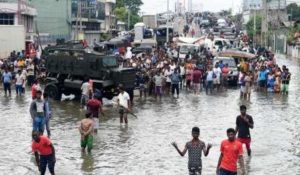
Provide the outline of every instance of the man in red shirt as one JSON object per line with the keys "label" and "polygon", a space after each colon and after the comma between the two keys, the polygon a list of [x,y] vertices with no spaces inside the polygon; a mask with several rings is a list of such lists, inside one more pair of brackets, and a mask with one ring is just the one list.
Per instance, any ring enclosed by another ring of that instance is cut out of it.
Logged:
{"label": "man in red shirt", "polygon": [[96,95],[94,95],[93,98],[88,101],[87,106],[87,110],[92,114],[94,122],[93,129],[94,127],[94,133],[97,133],[97,129],[99,128],[99,109],[101,113],[104,117],[104,113],[102,107],[101,99],[97,99]]}
{"label": "man in red shirt", "polygon": [[242,144],[238,141],[237,141],[235,136],[236,134],[235,130],[233,128],[229,128],[228,130],[227,128],[227,137],[229,138],[221,142],[221,152],[218,163],[217,170],[217,175],[237,175],[237,163],[238,159],[241,167],[242,173],[242,175],[246,174],[245,173],[245,169],[243,157],[243,151]]}
{"label": "man in red shirt", "polygon": [[228,64],[224,64],[226,65],[222,68],[222,84],[224,89],[227,90],[228,84],[228,77],[230,72],[230,68],[229,68]]}
{"label": "man in red shirt", "polygon": [[37,165],[41,174],[41,175],[45,175],[47,164],[51,175],[55,175],[54,169],[56,160],[55,154],[55,150],[50,140],[45,136],[41,136],[39,133],[39,132],[34,131],[32,134],[33,141],[32,142],[32,150],[34,153]]}
{"label": "man in red shirt", "polygon": [[199,94],[200,90],[201,92],[201,87],[202,73],[199,69],[198,67],[195,67],[192,74],[192,80],[194,91],[195,94]]}

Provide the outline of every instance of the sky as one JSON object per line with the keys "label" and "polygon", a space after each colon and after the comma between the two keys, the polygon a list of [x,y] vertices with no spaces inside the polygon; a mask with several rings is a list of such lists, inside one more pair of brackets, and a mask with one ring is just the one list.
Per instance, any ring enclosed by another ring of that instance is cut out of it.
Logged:
{"label": "sky", "polygon": [[[226,10],[233,7],[234,14],[235,13],[239,12],[239,11],[241,7],[242,1],[243,0],[192,0],[195,7],[199,6],[203,6],[203,10],[206,11],[217,12],[225,9]],[[142,0],[144,4],[141,8],[141,12],[145,14],[154,14],[166,11],[167,9],[167,0]],[[170,10],[174,11],[175,7],[175,4],[176,0],[170,0]],[[185,0],[186,2],[189,0]]]}

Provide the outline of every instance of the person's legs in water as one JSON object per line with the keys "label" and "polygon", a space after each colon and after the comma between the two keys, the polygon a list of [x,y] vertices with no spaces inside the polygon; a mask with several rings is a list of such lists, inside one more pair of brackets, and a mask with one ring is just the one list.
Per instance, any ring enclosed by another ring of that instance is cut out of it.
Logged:
{"label": "person's legs in water", "polygon": [[91,134],[87,136],[87,148],[89,153],[90,153],[93,147],[93,134],[92,136]]}
{"label": "person's legs in water", "polygon": [[48,137],[50,138],[51,137],[50,126],[50,119],[48,118],[46,119],[45,120],[45,125]]}
{"label": "person's legs in water", "polygon": [[125,123],[126,124],[128,124],[128,119],[126,111],[123,115]]}
{"label": "person's legs in water", "polygon": [[179,98],[179,84],[175,84],[175,89],[177,94],[177,98]]}
{"label": "person's legs in water", "polygon": [[172,90],[171,88],[172,96],[173,97],[174,97],[175,91],[175,84],[172,84]]}
{"label": "person's legs in water", "polygon": [[40,155],[40,159],[39,170],[41,174],[41,175],[45,175],[47,164],[48,163],[47,156]]}
{"label": "person's legs in water", "polygon": [[122,124],[123,123],[124,113],[124,109],[121,107],[119,111],[120,117],[120,123]]}

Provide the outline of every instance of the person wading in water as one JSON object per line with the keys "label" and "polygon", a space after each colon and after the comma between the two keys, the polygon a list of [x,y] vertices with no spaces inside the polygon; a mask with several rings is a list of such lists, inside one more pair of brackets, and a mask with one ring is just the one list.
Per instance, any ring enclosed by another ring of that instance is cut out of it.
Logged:
{"label": "person wading in water", "polygon": [[254,125],[253,119],[250,115],[246,114],[246,111],[247,109],[245,105],[241,105],[240,108],[241,115],[238,116],[236,120],[236,132],[238,135],[238,141],[242,142],[241,143],[246,145],[246,149],[247,149],[248,156],[251,156],[251,151],[250,147],[251,139],[250,132],[250,128],[253,129]]}
{"label": "person wading in water", "polygon": [[83,154],[85,151],[85,149],[87,146],[88,152],[91,152],[93,145],[93,130],[94,120],[92,118],[92,113],[87,113],[86,116],[86,118],[81,120],[79,128],[79,131],[81,135],[81,146]]}
{"label": "person wading in water", "polygon": [[172,144],[181,156],[183,157],[186,153],[188,150],[189,159],[188,163],[189,175],[201,175],[202,169],[202,161],[201,159],[202,155],[202,151],[205,156],[208,156],[209,152],[209,151],[212,146],[211,144],[208,144],[207,149],[205,143],[199,139],[200,134],[200,130],[198,127],[194,127],[192,130],[192,135],[193,139],[191,141],[187,142],[183,151],[180,151],[176,143],[174,141]]}
{"label": "person wading in water", "polygon": [[243,151],[242,144],[237,140],[235,136],[236,134],[235,130],[233,128],[229,128],[228,130],[227,128],[227,135],[228,139],[222,141],[220,150],[221,152],[218,163],[216,171],[217,175],[237,175],[237,163],[238,159],[241,167],[242,173],[242,175],[246,174],[245,173],[245,169],[243,157]]}

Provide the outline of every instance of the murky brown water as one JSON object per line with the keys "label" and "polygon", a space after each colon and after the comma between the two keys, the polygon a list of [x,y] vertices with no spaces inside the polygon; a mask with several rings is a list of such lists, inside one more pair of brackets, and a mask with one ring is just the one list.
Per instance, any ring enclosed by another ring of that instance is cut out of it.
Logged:
{"label": "murky brown water", "polygon": [[[75,102],[56,102],[52,104],[54,114],[52,122],[52,139],[56,149],[57,155],[56,174],[61,175],[79,175],[83,174],[90,175],[94,174],[101,175],[179,175],[187,174],[187,157],[181,158],[170,144],[174,140],[182,148],[190,138],[190,131],[193,126],[199,126],[201,130],[201,138],[206,142],[212,143],[213,147],[208,157],[203,158],[203,175],[214,175],[219,153],[220,142],[226,138],[225,130],[229,127],[234,127],[236,116],[239,112],[240,99],[238,90],[230,90],[226,93],[213,96],[185,94],[178,99],[164,98],[160,103],[151,98],[147,100],[136,100],[135,111],[139,118],[129,117],[129,127],[120,126],[115,109],[106,108],[107,118],[102,118],[100,131],[95,139],[92,155],[82,155],[80,151],[79,136],[77,124],[84,115],[79,109],[79,104]],[[247,103],[249,113],[254,117],[255,127],[252,133],[253,145],[253,155],[251,159],[246,156],[248,175],[300,175],[300,124],[299,120],[300,108],[300,101],[299,97],[300,91],[300,75],[299,60],[279,60],[280,65],[284,64],[288,65],[292,74],[292,79],[290,87],[290,93],[288,97],[271,94],[267,95],[263,94],[253,93],[251,103]],[[38,174],[37,168],[34,164],[34,158],[31,152],[31,119],[29,115],[30,94],[28,92],[24,98],[16,98],[13,94],[12,98],[4,98],[1,89],[0,106],[1,113],[0,128],[0,174],[8,175]]]}

